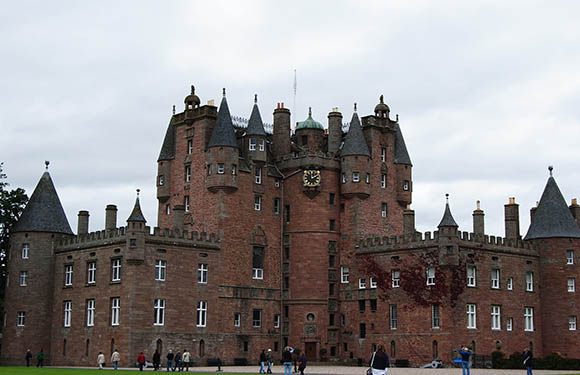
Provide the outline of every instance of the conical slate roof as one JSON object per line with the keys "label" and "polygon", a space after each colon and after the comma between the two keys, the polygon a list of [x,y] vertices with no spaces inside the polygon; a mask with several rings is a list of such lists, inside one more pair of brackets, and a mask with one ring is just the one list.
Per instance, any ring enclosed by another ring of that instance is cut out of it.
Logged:
{"label": "conical slate roof", "polygon": [[408,165],[412,166],[411,160],[409,156],[403,136],[400,127],[398,123],[395,124],[396,129],[395,138],[395,155],[394,164],[401,164]]}
{"label": "conical slate roof", "polygon": [[162,146],[158,159],[158,161],[166,160],[170,160],[174,159],[175,155],[175,129],[174,122],[172,117],[168,126],[164,140]]}
{"label": "conical slate roof", "polygon": [[127,222],[141,222],[146,223],[146,219],[145,219],[141,209],[140,204],[139,197],[137,197],[136,200],[134,207],[128,219],[127,218]]}
{"label": "conical slate roof", "polygon": [[554,178],[550,176],[538,205],[535,211],[528,231],[524,239],[528,240],[540,238],[552,238],[556,237],[571,238],[580,238],[580,230],[573,217],[556,183]]}
{"label": "conical slate roof", "polygon": [[44,172],[18,221],[11,230],[13,232],[45,232],[69,234],[73,234],[68,221],[49,173]]}
{"label": "conical slate roof", "polygon": [[225,146],[238,148],[235,135],[235,130],[232,121],[226,98],[224,94],[218,111],[216,125],[213,131],[209,142],[208,147]]}
{"label": "conical slate roof", "polygon": [[250,117],[248,121],[248,126],[246,130],[246,135],[253,135],[266,136],[266,134],[261,117],[257,104],[257,99],[256,97]]}
{"label": "conical slate roof", "polygon": [[458,227],[458,225],[454,219],[452,215],[450,209],[449,204],[447,201],[445,209],[444,214],[441,221],[438,226],[438,228],[443,227]]}
{"label": "conical slate roof", "polygon": [[354,112],[350,123],[348,132],[345,137],[344,144],[341,151],[341,156],[358,155],[364,155],[370,157],[370,153],[365,139],[362,130],[358,116],[356,112]]}

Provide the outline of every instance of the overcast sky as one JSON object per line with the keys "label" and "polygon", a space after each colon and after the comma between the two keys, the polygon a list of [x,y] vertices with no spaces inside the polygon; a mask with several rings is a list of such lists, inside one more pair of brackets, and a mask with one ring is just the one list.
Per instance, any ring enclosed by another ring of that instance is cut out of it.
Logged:
{"label": "overcast sky", "polygon": [[[554,175],[567,202],[580,194],[580,45],[580,2],[510,1],[287,1],[15,1],[0,3],[0,157],[12,188],[23,187],[30,195],[44,170],[44,160],[51,160],[49,169],[70,223],[76,232],[78,210],[90,210],[90,231],[104,229],[104,206],[115,203],[119,209],[118,223],[123,225],[133,206],[136,188],[142,189],[142,207],[149,225],[156,225],[156,162],[174,103],[180,111],[192,83],[203,103],[214,98],[219,103],[222,87],[226,87],[231,113],[248,118],[257,92],[263,120],[271,123],[276,102],[283,102],[302,121],[311,105],[314,118],[326,125],[326,115],[336,105],[349,120],[356,101],[361,116],[371,114],[382,93],[393,117],[397,114],[413,164],[413,203],[418,231],[434,231],[443,214],[445,193],[449,193],[452,212],[462,231],[472,231],[472,212],[478,199],[486,213],[486,233],[504,236],[503,206],[512,195],[520,205],[521,232],[525,236],[529,223],[529,209],[539,200],[548,176],[547,165],[554,165]],[[295,68],[297,72],[297,96],[294,110],[292,88]]]}

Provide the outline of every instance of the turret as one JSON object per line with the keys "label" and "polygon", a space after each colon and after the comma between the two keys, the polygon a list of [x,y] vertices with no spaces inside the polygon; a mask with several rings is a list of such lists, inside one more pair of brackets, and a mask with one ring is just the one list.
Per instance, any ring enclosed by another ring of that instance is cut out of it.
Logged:
{"label": "turret", "polygon": [[216,124],[208,144],[206,171],[206,188],[212,192],[216,192],[220,190],[227,192],[232,192],[237,190],[237,173],[239,152],[234,129],[225,94],[225,89],[223,89],[223,96],[218,113]]}
{"label": "turret", "polygon": [[281,156],[289,154],[291,149],[290,136],[290,111],[284,107],[284,103],[278,103],[276,108],[273,113],[273,139],[272,152],[275,159],[279,159]]}
{"label": "turret", "polygon": [[348,132],[345,138],[343,147],[340,153],[341,159],[341,171],[342,175],[341,194],[348,199],[356,196],[363,199],[368,198],[370,194],[370,152],[362,131],[359,118],[356,112],[356,103],[355,106],[355,112],[353,113]]}
{"label": "turret", "polygon": [[127,250],[127,254],[126,258],[127,262],[140,263],[144,261],[145,239],[148,229],[146,225],[146,220],[141,210],[139,197],[140,189],[137,189],[137,195],[134,207],[130,215],[127,220],[127,244],[126,242]]}
{"label": "turret", "polygon": [[244,137],[244,146],[250,160],[262,162],[266,162],[267,157],[266,138],[266,134],[257,103],[257,95],[255,95],[253,108],[249,119],[248,124]]}
{"label": "turret", "polygon": [[397,185],[396,189],[398,202],[404,207],[412,202],[412,165],[398,121],[394,123],[395,131],[395,155],[394,162],[397,174]]}
{"label": "turret", "polygon": [[477,204],[476,208],[473,212],[473,232],[475,235],[482,236],[484,235],[485,229],[484,219],[485,215],[484,211],[480,208],[480,202],[479,200],[475,203]]}
{"label": "turret", "polygon": [[342,120],[343,118],[341,112],[338,111],[338,108],[333,108],[331,112],[328,115],[328,153],[333,156],[335,155],[339,148],[342,140]]}
{"label": "turret", "polygon": [[449,203],[449,194],[446,194],[446,204],[444,214],[441,221],[438,226],[440,239],[443,236],[457,236],[458,232],[458,225],[454,219],[451,213]]}
{"label": "turret", "polygon": [[295,131],[296,141],[299,146],[304,149],[313,152],[318,152],[323,151],[324,129],[321,123],[312,119],[312,110],[310,107],[308,118],[304,121],[298,122]]}

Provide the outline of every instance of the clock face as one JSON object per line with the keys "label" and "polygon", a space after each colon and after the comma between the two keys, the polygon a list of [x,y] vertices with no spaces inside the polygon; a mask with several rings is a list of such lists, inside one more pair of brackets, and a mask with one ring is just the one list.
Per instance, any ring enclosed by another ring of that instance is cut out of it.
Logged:
{"label": "clock face", "polygon": [[310,187],[314,187],[320,185],[321,179],[321,174],[320,170],[304,170],[303,178],[303,182],[304,186]]}

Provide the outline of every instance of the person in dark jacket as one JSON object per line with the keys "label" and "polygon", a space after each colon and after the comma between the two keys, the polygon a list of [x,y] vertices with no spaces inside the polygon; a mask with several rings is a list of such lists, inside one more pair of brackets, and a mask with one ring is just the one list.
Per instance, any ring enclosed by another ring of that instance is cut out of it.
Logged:
{"label": "person in dark jacket", "polygon": [[527,375],[532,375],[533,363],[533,354],[530,350],[526,348],[523,352],[522,354],[523,362],[527,370]]}
{"label": "person in dark jacket", "polygon": [[25,355],[26,365],[28,367],[30,366],[30,362],[32,358],[32,354],[30,349],[28,349]]}
{"label": "person in dark jacket", "polygon": [[167,371],[170,371],[173,367],[173,363],[174,355],[172,351],[173,350],[169,350],[169,351],[166,357],[167,361]]}
{"label": "person in dark jacket", "polygon": [[458,352],[461,356],[462,362],[462,367],[463,375],[470,375],[470,357],[472,354],[471,349],[470,351],[468,347],[464,346],[458,350]]}
{"label": "person in dark jacket", "polygon": [[159,370],[161,361],[160,354],[158,350],[156,348],[154,355],[153,353],[152,359],[154,368],[154,372],[155,371]]}
{"label": "person in dark jacket", "polygon": [[298,360],[298,370],[300,371],[301,375],[304,375],[304,370],[306,367],[307,359],[304,352],[302,352]]}
{"label": "person in dark jacket", "polygon": [[173,369],[171,370],[175,371],[176,369],[179,371],[181,371],[182,367],[182,355],[180,351],[177,351],[176,355],[175,353]]}
{"label": "person in dark jacket", "polygon": [[284,375],[291,375],[292,373],[292,356],[291,349],[288,345],[287,347],[285,347],[283,352],[282,355],[282,360],[284,368]]}
{"label": "person in dark jacket", "polygon": [[369,366],[372,370],[372,375],[386,375],[390,366],[390,362],[387,354],[386,353],[383,345],[379,344],[376,352],[374,352],[369,360]]}
{"label": "person in dark jacket", "polygon": [[259,361],[260,361],[260,368],[259,372],[260,374],[264,374],[266,373],[265,369],[265,365],[267,360],[267,356],[266,355],[265,350],[262,350]]}
{"label": "person in dark jacket", "polygon": [[43,366],[44,356],[43,349],[41,348],[37,355],[37,362],[36,367],[38,367],[42,368]]}

